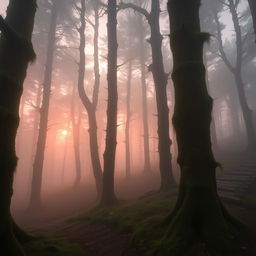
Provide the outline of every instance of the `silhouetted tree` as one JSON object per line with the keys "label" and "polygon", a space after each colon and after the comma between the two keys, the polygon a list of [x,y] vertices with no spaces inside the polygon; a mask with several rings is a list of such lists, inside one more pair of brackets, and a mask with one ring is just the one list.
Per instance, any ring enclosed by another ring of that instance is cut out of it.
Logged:
{"label": "silhouetted tree", "polygon": [[144,152],[144,172],[147,173],[152,171],[150,159],[149,137],[149,133],[148,114],[148,108],[147,93],[146,72],[146,66],[145,61],[146,63],[145,50],[145,29],[143,23],[142,17],[138,17],[138,31],[139,41],[140,57],[139,55],[141,74],[142,98],[142,106],[143,126],[143,132]]}
{"label": "silhouetted tree", "polygon": [[30,199],[29,208],[33,210],[40,209],[41,205],[41,191],[42,183],[43,169],[45,149],[47,137],[48,124],[48,120],[50,101],[51,92],[52,76],[53,67],[54,55],[56,44],[56,32],[57,24],[58,10],[59,0],[55,0],[57,1],[53,1],[51,8],[51,14],[49,31],[48,36],[48,41],[46,61],[44,76],[43,88],[42,103],[40,110],[40,117],[39,130],[35,158],[33,166],[32,183]]}
{"label": "silhouetted tree", "polygon": [[217,37],[219,44],[219,50],[221,58],[234,76],[236,84],[239,100],[241,107],[243,115],[246,131],[248,139],[248,144],[247,149],[250,151],[256,151],[256,134],[253,122],[253,118],[252,111],[249,107],[246,96],[245,91],[245,86],[242,75],[243,55],[243,41],[241,29],[238,16],[237,9],[239,1],[228,0],[222,3],[229,8],[232,18],[235,31],[236,39],[236,62],[234,66],[229,60],[224,49],[222,38],[221,26],[218,15],[217,11],[213,10],[214,14],[214,18],[217,26]]}
{"label": "silhouetted tree", "polygon": [[75,100],[76,92],[75,88],[77,87],[74,87],[72,93],[71,112],[71,119],[73,135],[73,144],[75,160],[76,172],[76,176],[74,186],[80,185],[82,172],[81,169],[81,163],[80,144],[80,136],[81,116],[81,110],[79,109],[78,117],[76,119],[75,114]]}
{"label": "silhouetted tree", "polygon": [[19,120],[19,108],[20,100],[23,90],[23,85],[26,75],[28,64],[36,57],[32,45],[31,40],[34,23],[34,19],[36,10],[36,0],[30,0],[20,1],[14,0],[10,0],[5,21],[0,15],[0,28],[1,32],[0,43],[0,142],[0,209],[0,254],[5,255],[16,256],[25,255],[18,241],[20,241],[20,235],[23,236],[23,231],[19,229],[12,220],[10,209],[11,199],[13,192],[13,182],[14,174],[18,161],[15,150],[15,142]]}
{"label": "silhouetted tree", "polygon": [[128,179],[131,175],[131,165],[130,146],[130,130],[131,112],[131,89],[132,71],[132,60],[130,59],[128,63],[128,67],[127,86],[126,107],[126,116],[125,135],[125,145],[126,151],[125,149],[126,157],[126,176]]}
{"label": "silhouetted tree", "polygon": [[212,102],[212,98],[208,95],[205,76],[205,68],[203,62],[203,45],[205,41],[209,39],[209,34],[201,32],[200,25],[199,14],[200,0],[189,1],[183,0],[168,0],[168,9],[170,16],[170,26],[171,30],[170,43],[173,54],[173,59],[174,63],[172,77],[174,82],[175,92],[175,106],[173,119],[173,123],[176,131],[178,147],[178,160],[181,170],[180,188],[178,197],[175,208],[167,221],[170,221],[169,228],[161,247],[161,255],[187,255],[187,251],[190,246],[199,241],[204,243],[213,249],[220,250],[227,250],[232,242],[235,220],[232,219],[222,204],[217,193],[215,171],[217,164],[214,158],[211,147],[210,125],[211,121]]}
{"label": "silhouetted tree", "polygon": [[[81,8],[77,7],[80,11],[80,27],[78,30],[80,38],[79,54],[80,58],[79,63],[78,86],[78,92],[81,100],[86,110],[88,115],[89,129],[90,151],[91,155],[91,161],[95,178],[96,185],[98,197],[100,197],[102,190],[102,170],[100,161],[98,144],[97,127],[96,109],[97,105],[98,97],[99,86],[98,57],[94,56],[96,62],[95,71],[96,71],[95,76],[95,84],[93,97],[92,102],[88,97],[85,91],[84,85],[85,69],[85,43],[86,45],[85,30],[86,26],[85,15],[86,9],[85,4],[85,0],[81,0]],[[98,24],[98,20],[96,20],[95,27],[95,36],[99,35],[98,34]],[[96,50],[95,54],[98,55],[98,47],[97,41],[94,41],[95,49]],[[98,8],[94,2],[95,13],[96,11],[98,14]]]}
{"label": "silhouetted tree", "polygon": [[175,183],[174,179],[172,175],[172,158],[170,148],[172,142],[170,138],[169,131],[169,112],[167,96],[167,88],[168,76],[165,72],[164,68],[162,52],[162,43],[163,37],[160,32],[160,4],[159,0],[151,0],[151,10],[150,14],[146,9],[131,3],[120,3],[118,8],[122,9],[131,8],[145,16],[149,24],[151,31],[151,38],[147,41],[150,43],[152,50],[152,65],[150,65],[149,70],[152,71],[155,87],[156,96],[158,129],[158,134],[159,142],[158,146],[159,154],[160,169],[161,179],[161,190],[170,189]]}
{"label": "silhouetted tree", "polygon": [[108,84],[108,91],[107,114],[107,119],[106,136],[104,157],[103,180],[103,187],[101,201],[101,205],[108,205],[115,204],[117,201],[115,194],[114,187],[114,181],[115,161],[117,138],[117,105],[118,101],[117,80],[117,51],[118,47],[117,40],[117,4],[116,0],[108,0],[107,10],[108,18],[107,26],[108,44],[108,72],[107,76]]}

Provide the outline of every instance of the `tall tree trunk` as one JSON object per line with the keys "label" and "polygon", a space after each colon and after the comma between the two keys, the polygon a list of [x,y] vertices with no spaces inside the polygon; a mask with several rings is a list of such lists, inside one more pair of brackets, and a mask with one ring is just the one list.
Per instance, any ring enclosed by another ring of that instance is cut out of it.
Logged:
{"label": "tall tree trunk", "polygon": [[95,111],[96,111],[98,103],[99,91],[100,85],[100,81],[99,62],[99,48],[98,44],[99,36],[99,9],[100,5],[99,0],[95,0],[94,2],[93,0],[94,16],[94,59],[94,76],[95,82],[94,80],[93,99],[93,104]]}
{"label": "tall tree trunk", "polygon": [[32,33],[34,24],[34,20],[36,9],[36,0],[30,0],[20,1],[14,0],[10,0],[8,6],[6,19],[0,18],[0,28],[1,32],[0,43],[0,142],[0,221],[0,254],[5,255],[16,256],[25,255],[17,240],[20,240],[17,231],[15,223],[13,223],[10,211],[10,207],[13,190],[13,182],[14,174],[17,164],[17,159],[15,149],[15,142],[19,120],[19,105],[23,89],[23,85],[26,75],[27,68],[29,63],[35,56],[31,42]]}
{"label": "tall tree trunk", "polygon": [[129,178],[131,175],[131,168],[130,149],[130,129],[131,111],[131,88],[132,70],[132,60],[129,60],[128,68],[127,85],[126,107],[126,117],[125,136],[125,142],[126,160],[126,178]]}
{"label": "tall tree trunk", "polygon": [[214,16],[217,27],[217,36],[219,43],[219,50],[222,58],[224,62],[227,66],[234,77],[236,84],[239,100],[243,115],[248,140],[247,151],[256,151],[256,132],[253,124],[252,111],[249,107],[248,104],[245,93],[245,86],[242,77],[243,52],[242,40],[242,36],[237,10],[237,6],[233,0],[228,0],[228,5],[232,18],[236,36],[236,63],[234,67],[228,59],[224,50],[221,33],[221,25],[218,18],[218,15],[215,11]]}
{"label": "tall tree trunk", "polygon": [[82,174],[81,170],[81,166],[80,147],[80,135],[81,115],[81,111],[79,110],[78,116],[76,120],[75,115],[75,88],[74,86],[72,94],[71,111],[71,119],[73,135],[73,145],[75,161],[76,175],[74,186],[76,186],[80,184],[81,180],[81,174]]}
{"label": "tall tree trunk", "polygon": [[108,84],[108,91],[107,114],[107,120],[106,137],[104,157],[103,186],[101,201],[101,205],[108,205],[115,204],[117,201],[114,190],[114,180],[115,160],[117,140],[117,105],[118,101],[117,80],[117,50],[118,46],[117,41],[117,5],[116,0],[108,0],[108,5],[107,9],[108,17],[107,29],[108,39],[108,72],[107,76]]}
{"label": "tall tree trunk", "polygon": [[169,131],[169,112],[167,96],[167,86],[168,76],[165,72],[164,68],[162,52],[162,42],[163,38],[160,32],[160,4],[159,0],[151,0],[151,11],[149,14],[147,10],[133,4],[120,3],[119,7],[122,9],[131,8],[139,12],[145,16],[148,21],[151,31],[151,37],[149,40],[152,50],[152,65],[149,67],[152,72],[154,81],[156,96],[156,100],[158,120],[158,136],[159,140],[158,142],[159,160],[161,180],[161,190],[169,189],[175,185],[175,181],[172,174],[172,157],[170,149],[172,142],[170,138]]}
{"label": "tall tree trunk", "polygon": [[147,90],[146,77],[145,64],[146,60],[145,55],[145,37],[143,25],[143,21],[141,17],[138,18],[140,19],[138,23],[140,34],[139,42],[140,44],[140,62],[141,76],[142,96],[142,108],[143,126],[143,130],[144,150],[144,172],[147,173],[151,173],[152,171],[150,159],[149,135],[148,115],[148,111]]}
{"label": "tall tree trunk", "polygon": [[[212,110],[212,115],[211,132],[211,137],[213,145],[216,151],[219,151],[219,148],[217,134],[217,130],[215,118],[213,111]],[[207,58],[205,53],[206,53],[204,50],[203,55],[204,53],[203,58],[206,65],[206,81],[207,89],[210,95],[211,95],[211,88],[209,82],[209,76],[207,64]]]}
{"label": "tall tree trunk", "polygon": [[158,144],[160,166],[161,182],[161,190],[169,189],[176,184],[172,175],[172,157],[170,149],[172,142],[170,138],[169,131],[169,112],[167,94],[167,86],[168,76],[165,72],[164,68],[162,52],[162,40],[163,38],[160,32],[160,4],[159,0],[152,0],[151,13],[149,20],[149,22],[151,29],[151,37],[150,42],[152,49],[152,56],[153,60],[152,65],[152,72],[155,84],[157,110],[158,118],[158,130],[159,146]]}
{"label": "tall tree trunk", "polygon": [[31,185],[33,173],[33,165],[36,147],[36,141],[38,136],[39,120],[39,114],[41,98],[42,87],[39,85],[38,85],[36,97],[36,104],[34,108],[34,112],[33,127],[32,143],[30,159],[30,165],[28,183],[28,196],[30,195],[31,191]]}
{"label": "tall tree trunk", "polygon": [[[251,11],[253,22],[254,30],[255,36],[256,34],[256,1],[254,0],[248,0],[249,6]],[[256,43],[256,40],[255,41]]]}
{"label": "tall tree trunk", "polygon": [[[97,126],[96,109],[98,96],[99,86],[99,74],[95,75],[96,91],[98,92],[93,95],[93,101],[91,102],[86,93],[84,88],[85,66],[85,30],[86,26],[85,19],[85,10],[86,12],[85,4],[85,0],[81,0],[81,8],[80,19],[81,25],[79,29],[80,41],[79,53],[80,53],[79,71],[78,80],[78,90],[80,98],[86,110],[88,115],[89,129],[89,134],[90,148],[91,160],[95,179],[97,191],[97,197],[100,198],[102,190],[102,170],[100,161],[98,145]],[[98,47],[96,47],[96,54],[98,54]],[[95,70],[98,70],[98,67],[96,65]],[[96,62],[98,57],[95,56]],[[95,45],[98,42],[96,41]]]}
{"label": "tall tree trunk", "polygon": [[172,77],[174,82],[175,94],[175,106],[173,119],[173,123],[176,131],[179,155],[178,156],[178,162],[181,168],[181,176],[179,193],[175,208],[168,219],[170,222],[168,231],[163,242],[160,255],[185,255],[189,254],[187,251],[192,244],[199,242],[203,242],[210,248],[216,250],[227,250],[232,241],[233,230],[231,227],[234,222],[223,206],[217,194],[215,171],[217,164],[212,153],[211,144],[210,129],[212,105],[212,100],[207,91],[205,76],[205,68],[203,62],[203,45],[210,35],[200,32],[199,9],[201,2],[200,0],[189,1],[183,0],[168,0],[168,9],[170,16],[170,25],[171,31],[170,42],[173,54],[173,58],[174,64]]}
{"label": "tall tree trunk", "polygon": [[243,53],[242,33],[240,28],[238,15],[236,7],[234,0],[229,0],[229,2],[230,10],[235,30],[236,36],[237,57],[236,66],[234,74],[237,87],[238,95],[240,102],[245,124],[248,140],[248,150],[251,151],[256,151],[256,132],[253,123],[253,119],[252,110],[249,108],[245,93],[245,85],[242,78]]}
{"label": "tall tree trunk", "polygon": [[33,166],[33,172],[31,192],[29,208],[32,210],[36,210],[40,209],[41,205],[41,188],[42,184],[43,168],[45,149],[47,137],[48,124],[48,120],[50,100],[52,79],[53,64],[56,40],[57,16],[58,2],[59,0],[54,1],[52,6],[51,11],[50,27],[48,37],[48,41],[46,62],[44,75],[43,90],[42,101],[42,105],[40,111],[40,118],[38,138],[36,151],[35,158]]}
{"label": "tall tree trunk", "polygon": [[[61,175],[62,175],[61,178],[61,185],[64,185],[65,175],[66,163],[67,159],[68,147],[68,140],[69,132],[66,136],[65,134],[64,149],[62,162]],[[68,122],[68,128],[69,130],[69,126],[70,126]]]}

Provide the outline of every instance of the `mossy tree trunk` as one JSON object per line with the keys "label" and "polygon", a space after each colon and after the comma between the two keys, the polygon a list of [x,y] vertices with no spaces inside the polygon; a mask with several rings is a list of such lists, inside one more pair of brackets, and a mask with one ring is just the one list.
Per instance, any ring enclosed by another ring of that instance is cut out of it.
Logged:
{"label": "mossy tree trunk", "polygon": [[201,242],[205,243],[210,249],[217,250],[221,248],[225,250],[229,248],[233,235],[233,226],[234,222],[225,209],[222,204],[217,193],[215,171],[217,164],[214,158],[211,147],[210,130],[212,104],[212,100],[208,94],[207,89],[205,76],[206,74],[203,62],[203,45],[209,36],[205,33],[201,33],[199,17],[200,0],[189,1],[183,0],[168,0],[168,9],[170,16],[170,25],[171,31],[170,40],[174,64],[172,77],[174,82],[175,92],[175,104],[173,122],[176,131],[178,147],[178,160],[181,170],[181,175],[179,193],[175,208],[168,219],[169,223],[169,228],[163,240],[160,255],[187,255],[187,251],[194,243]]}
{"label": "mossy tree trunk", "polygon": [[35,157],[33,167],[33,171],[31,193],[30,198],[29,209],[33,211],[40,211],[41,206],[41,192],[43,172],[44,159],[45,149],[47,138],[48,125],[48,121],[50,102],[51,91],[52,77],[53,66],[54,56],[56,41],[56,34],[58,11],[58,6],[59,0],[53,1],[51,9],[51,13],[50,26],[48,36],[48,40],[46,62],[44,76],[43,88],[42,103],[40,110],[40,119],[38,137]]}
{"label": "mossy tree trunk", "polygon": [[106,136],[104,157],[103,186],[101,201],[101,205],[112,205],[117,203],[114,188],[114,180],[115,162],[117,139],[117,106],[118,102],[117,79],[117,51],[118,47],[117,40],[117,0],[108,0],[107,12],[108,14],[107,28],[108,42],[108,72],[107,76],[108,84],[108,91],[107,114],[107,121]]}
{"label": "mossy tree trunk", "polygon": [[155,88],[156,96],[157,113],[158,131],[158,141],[159,161],[161,181],[161,185],[160,189],[164,190],[172,188],[176,184],[174,178],[172,174],[172,157],[170,149],[172,142],[170,138],[169,131],[169,111],[167,95],[167,88],[168,76],[165,72],[164,68],[162,52],[162,42],[163,38],[160,31],[160,4],[159,0],[151,0],[151,11],[150,13],[145,9],[133,4],[127,3],[120,3],[119,5],[120,9],[124,9],[131,8],[145,16],[149,24],[151,32],[151,37],[149,41],[152,51],[152,64],[149,69],[152,71]]}
{"label": "mossy tree trunk", "polygon": [[22,1],[16,0],[10,0],[7,11],[7,15],[5,20],[0,16],[0,28],[1,32],[0,43],[0,255],[19,256],[25,254],[18,242],[21,233],[23,232],[12,220],[10,209],[11,200],[13,192],[13,182],[14,174],[17,164],[17,160],[15,149],[15,142],[19,120],[19,109],[20,101],[23,90],[23,85],[26,75],[27,68],[30,61],[35,57],[31,41],[32,34],[36,9],[36,0],[26,0]]}
{"label": "mossy tree trunk", "polygon": [[[85,71],[85,46],[86,42],[85,33],[86,26],[85,17],[86,8],[85,4],[85,0],[81,0],[80,17],[80,21],[81,25],[78,31],[80,36],[80,40],[79,53],[80,58],[79,62],[78,85],[78,92],[81,100],[86,110],[88,115],[89,129],[89,137],[91,160],[96,185],[97,193],[97,197],[100,198],[102,190],[102,170],[100,161],[98,144],[97,125],[96,109],[97,105],[98,97],[99,83],[98,64],[96,64],[95,69],[96,72],[95,77],[95,85],[94,89],[93,100],[91,101],[88,97],[85,91],[84,85]],[[96,50],[95,54],[98,54],[98,46],[94,38],[94,49]],[[96,32],[95,37],[98,33],[97,22],[99,21],[96,21],[95,26]],[[98,56],[94,56],[97,63]]]}

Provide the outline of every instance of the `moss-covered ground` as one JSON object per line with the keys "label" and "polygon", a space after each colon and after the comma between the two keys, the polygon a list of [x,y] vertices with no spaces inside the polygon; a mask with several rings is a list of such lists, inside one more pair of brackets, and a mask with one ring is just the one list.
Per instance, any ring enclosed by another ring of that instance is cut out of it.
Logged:
{"label": "moss-covered ground", "polygon": [[98,223],[106,224],[116,228],[121,231],[127,233],[131,236],[134,246],[143,252],[144,255],[152,255],[159,242],[165,231],[166,225],[162,224],[174,206],[176,199],[176,191],[170,191],[168,192],[159,192],[143,197],[131,202],[123,203],[118,206],[109,208],[96,208],[85,214],[73,220],[81,222],[87,222],[93,224]]}
{"label": "moss-covered ground", "polygon": [[88,256],[88,255],[78,244],[72,243],[69,242],[64,239],[54,237],[44,234],[39,234],[41,235],[36,234],[33,239],[29,243],[25,244],[24,248],[26,252],[26,255],[31,256]]}

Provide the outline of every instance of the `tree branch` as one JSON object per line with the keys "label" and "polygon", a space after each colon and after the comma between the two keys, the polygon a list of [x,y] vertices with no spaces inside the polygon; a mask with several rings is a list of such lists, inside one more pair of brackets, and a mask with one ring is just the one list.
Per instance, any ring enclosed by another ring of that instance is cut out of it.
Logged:
{"label": "tree branch", "polygon": [[120,4],[118,6],[118,10],[122,10],[130,8],[134,10],[135,11],[136,11],[145,16],[147,20],[150,18],[150,14],[147,10],[136,5],[131,3],[126,3],[120,2]]}

